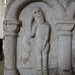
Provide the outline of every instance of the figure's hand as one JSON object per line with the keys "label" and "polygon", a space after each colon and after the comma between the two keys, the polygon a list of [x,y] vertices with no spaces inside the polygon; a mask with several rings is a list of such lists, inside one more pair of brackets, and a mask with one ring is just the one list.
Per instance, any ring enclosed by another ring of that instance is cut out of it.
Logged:
{"label": "figure's hand", "polygon": [[31,33],[30,37],[33,38],[36,36],[32,34]]}

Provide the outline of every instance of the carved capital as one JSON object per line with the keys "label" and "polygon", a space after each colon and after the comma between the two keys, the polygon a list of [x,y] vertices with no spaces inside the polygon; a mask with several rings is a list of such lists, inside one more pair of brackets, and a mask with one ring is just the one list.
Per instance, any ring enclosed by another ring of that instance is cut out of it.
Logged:
{"label": "carved capital", "polygon": [[11,21],[5,20],[3,24],[4,24],[3,27],[5,35],[11,35],[16,36],[18,33],[20,29],[21,22],[19,21],[12,21],[14,20]]}
{"label": "carved capital", "polygon": [[70,23],[72,24],[64,23],[61,23],[57,24],[57,30],[60,31],[70,31],[74,28],[74,24]]}
{"label": "carved capital", "polygon": [[71,31],[74,27],[75,21],[72,19],[71,19],[63,18],[65,19],[61,18],[57,18],[56,27],[57,30],[60,31]]}
{"label": "carved capital", "polygon": [[75,23],[73,19],[64,19],[60,18],[62,19],[57,19],[56,29],[58,30],[58,35],[61,36],[71,36],[72,35],[72,31],[74,27],[74,25]]}

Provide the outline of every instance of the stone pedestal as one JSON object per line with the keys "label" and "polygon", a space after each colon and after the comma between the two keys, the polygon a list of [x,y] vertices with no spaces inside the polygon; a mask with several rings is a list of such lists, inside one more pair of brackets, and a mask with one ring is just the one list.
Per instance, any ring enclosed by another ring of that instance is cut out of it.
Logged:
{"label": "stone pedestal", "polygon": [[59,75],[72,75],[70,73],[72,69],[72,30],[74,26],[74,24],[62,23],[64,24],[57,24],[58,33],[59,37],[59,52],[58,56],[59,54],[58,59],[60,61],[58,61]]}
{"label": "stone pedestal", "polygon": [[16,47],[17,39],[19,28],[18,24],[16,23],[4,23],[5,39],[5,66],[4,75],[16,75],[17,74],[16,63]]}

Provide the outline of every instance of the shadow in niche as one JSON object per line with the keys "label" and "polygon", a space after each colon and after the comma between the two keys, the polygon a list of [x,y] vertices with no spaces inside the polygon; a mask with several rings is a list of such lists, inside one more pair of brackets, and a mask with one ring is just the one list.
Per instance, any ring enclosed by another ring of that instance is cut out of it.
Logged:
{"label": "shadow in niche", "polygon": [[3,46],[2,48],[3,44],[3,39],[0,39],[0,75],[4,75],[4,60],[3,62],[4,58],[3,51]]}
{"label": "shadow in niche", "polygon": [[[49,52],[48,50],[47,61],[48,61],[47,65],[48,69],[48,75],[49,75],[49,58],[50,46],[52,45],[49,45]],[[49,23],[50,27],[49,25],[50,31],[49,38],[48,42],[49,40],[49,44],[50,44],[51,39],[50,41],[51,37],[51,25]],[[48,22],[47,21],[47,23],[48,23]]]}
{"label": "shadow in niche", "polygon": [[3,46],[2,48],[3,44],[3,39],[0,39],[0,61],[3,61]]}
{"label": "shadow in niche", "polygon": [[73,19],[75,20],[75,13]]}
{"label": "shadow in niche", "polygon": [[18,68],[17,71],[18,75],[20,75]]}

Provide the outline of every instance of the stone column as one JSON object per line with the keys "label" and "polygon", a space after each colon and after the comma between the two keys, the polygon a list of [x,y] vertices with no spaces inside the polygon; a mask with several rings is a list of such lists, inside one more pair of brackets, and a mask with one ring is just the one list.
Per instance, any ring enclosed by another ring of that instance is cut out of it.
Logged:
{"label": "stone column", "polygon": [[69,23],[62,23],[64,24],[61,23],[59,24],[57,24],[58,33],[59,37],[59,53],[58,57],[59,55],[58,60],[59,64],[58,65],[59,71],[59,75],[70,75],[70,71],[72,70],[72,30],[74,26],[74,24],[69,24],[71,23],[67,24]]}
{"label": "stone column", "polygon": [[5,49],[4,54],[5,52],[4,56],[5,54],[5,66],[4,75],[17,75],[16,61],[16,57],[17,53],[16,52],[17,38],[19,29],[19,25],[17,23],[13,22],[14,23],[10,22],[8,23],[4,23],[4,28],[5,42]]}

